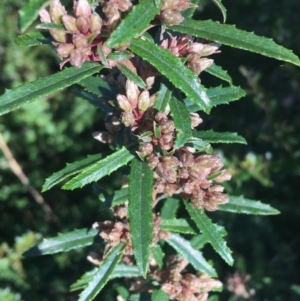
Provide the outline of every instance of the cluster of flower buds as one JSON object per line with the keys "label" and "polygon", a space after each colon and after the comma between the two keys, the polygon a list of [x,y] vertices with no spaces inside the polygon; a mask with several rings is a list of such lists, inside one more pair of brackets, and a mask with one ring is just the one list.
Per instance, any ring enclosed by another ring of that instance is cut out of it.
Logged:
{"label": "cluster of flower buds", "polygon": [[189,68],[198,75],[204,70],[213,64],[213,59],[205,58],[208,56],[219,52],[220,44],[214,43],[206,43],[194,42],[190,36],[184,35],[177,37],[171,36],[167,39],[163,40],[160,46],[171,51],[175,56],[184,58],[186,59],[185,64]]}
{"label": "cluster of flower buds", "polygon": [[50,4],[50,12],[43,8],[40,12],[40,19],[42,23],[54,23],[62,26],[66,29],[50,29],[51,34],[55,40],[54,45],[57,46],[57,54],[64,61],[61,66],[70,60],[71,65],[79,67],[87,60],[96,60],[96,50],[91,48],[97,46],[95,39],[101,32],[102,24],[102,20],[97,13],[93,13],[90,5],[87,0],[82,0],[74,1],[73,12],[74,10],[74,16],[68,15],[66,10],[59,0],[53,0]]}
{"label": "cluster of flower buds", "polygon": [[189,0],[163,0],[163,2],[161,8],[161,12],[159,16],[159,17],[167,26],[171,26],[180,24],[184,19],[184,18],[180,13],[180,11],[184,11],[185,10],[191,6],[191,4]]}
{"label": "cluster of flower buds", "polygon": [[221,282],[208,276],[203,274],[199,274],[195,275],[186,272],[185,269],[188,264],[187,260],[179,257],[171,256],[168,261],[167,267],[160,271],[155,272],[154,277],[156,279],[162,283],[162,290],[168,294],[170,299],[180,301],[204,301],[208,300],[208,292],[214,289],[220,288],[223,284]]}
{"label": "cluster of flower buds", "polygon": [[123,112],[121,114],[121,120],[123,124],[127,127],[131,127],[132,130],[135,130],[145,122],[145,114],[149,109],[153,107],[155,98],[155,95],[150,96],[148,89],[150,89],[154,81],[154,77],[146,78],[147,89],[141,92],[138,87],[135,83],[129,80],[126,81],[126,86],[125,91],[126,95],[118,94],[117,97],[117,101],[119,106]]}

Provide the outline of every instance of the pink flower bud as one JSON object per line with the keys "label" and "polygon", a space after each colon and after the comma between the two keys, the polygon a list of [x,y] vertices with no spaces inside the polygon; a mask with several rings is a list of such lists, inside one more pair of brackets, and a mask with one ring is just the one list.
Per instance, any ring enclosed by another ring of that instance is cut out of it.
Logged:
{"label": "pink flower bud", "polygon": [[71,52],[74,48],[74,45],[73,44],[65,43],[60,43],[57,48],[56,51],[58,55],[61,59],[68,57],[69,57],[69,56]]}
{"label": "pink flower bud", "polygon": [[220,45],[221,44],[213,43],[208,43],[210,44],[206,44],[202,45],[204,46],[201,52],[201,56],[207,56],[213,54],[219,49]]}
{"label": "pink flower bud", "polygon": [[74,12],[76,17],[83,16],[88,18],[91,14],[92,12],[91,7],[87,0],[77,0],[79,1],[74,1]]}
{"label": "pink flower bud", "polygon": [[102,20],[98,14],[97,13],[93,13],[90,17],[90,30],[91,32],[96,34],[100,34],[102,25]]}
{"label": "pink flower bud", "polygon": [[153,145],[150,143],[145,143],[141,145],[140,144],[139,150],[145,157],[150,155],[151,153],[152,155],[153,149]]}
{"label": "pink flower bud", "polygon": [[133,116],[132,112],[123,112],[121,115],[121,119],[123,123],[126,127],[129,127],[133,125],[135,121],[134,116]]}
{"label": "pink flower bud", "polygon": [[133,109],[135,109],[137,106],[138,101],[138,97],[140,93],[138,88],[136,84],[135,85],[133,81],[127,80],[126,85],[126,92],[127,98],[129,101]]}
{"label": "pink flower bud", "polygon": [[203,122],[204,121],[200,118],[199,114],[195,113],[190,113],[189,116],[190,114],[191,124],[191,128],[193,129]]}
{"label": "pink flower bud", "polygon": [[120,108],[125,111],[127,112],[131,112],[132,110],[131,104],[130,104],[128,100],[124,95],[118,94],[117,97],[116,97]]}
{"label": "pink flower bud", "polygon": [[212,59],[201,58],[199,62],[200,64],[200,68],[201,72],[209,67],[213,64],[214,60]]}
{"label": "pink flower bud", "polygon": [[118,9],[122,12],[125,12],[129,10],[132,6],[132,5],[131,1],[127,0],[117,0],[118,5]]}
{"label": "pink flower bud", "polygon": [[56,29],[52,29],[48,31],[50,32],[50,33],[54,39],[58,42],[65,43],[67,41],[67,37],[65,32],[61,30]]}
{"label": "pink flower bud", "polygon": [[67,14],[67,13],[64,6],[63,6],[59,0],[52,0],[52,2],[50,4],[50,14],[52,21],[52,22],[57,23],[61,23],[61,19],[63,15]]}
{"label": "pink flower bud", "polygon": [[168,10],[163,11],[160,16],[164,22],[167,26],[171,26],[180,24],[184,19],[184,17],[178,12],[174,10],[166,9]]}
{"label": "pink flower bud", "polygon": [[195,43],[197,42],[193,43],[187,48],[188,53],[194,53],[201,54],[202,49],[203,51],[204,45],[205,44],[199,43]]}
{"label": "pink flower bud", "polygon": [[81,67],[81,66],[85,60],[85,57],[81,50],[82,49],[75,49],[71,52],[70,57],[70,61],[71,65],[72,65],[76,67]]}
{"label": "pink flower bud", "polygon": [[146,111],[149,107],[150,102],[149,93],[146,89],[145,91],[143,91],[140,95],[138,99],[138,107],[139,111]]}
{"label": "pink flower bud", "polygon": [[63,24],[69,33],[79,33],[79,30],[77,29],[76,22],[76,18],[73,17],[68,15],[64,15],[63,17],[62,15],[62,20]]}
{"label": "pink flower bud", "polygon": [[231,175],[228,171],[224,170],[223,170],[221,174],[217,177],[213,179],[217,182],[222,182],[227,181],[231,179]]}
{"label": "pink flower bud", "polygon": [[149,77],[146,79],[147,88],[150,89],[154,83],[155,79],[155,77],[153,76]]}
{"label": "pink flower bud", "polygon": [[51,23],[51,18],[49,12],[45,9],[44,8],[39,11],[40,21],[43,23]]}
{"label": "pink flower bud", "polygon": [[79,16],[76,21],[76,25],[78,29],[81,33],[86,34],[89,30],[90,24],[89,19],[83,16]]}
{"label": "pink flower bud", "polygon": [[72,40],[76,48],[83,48],[88,46],[87,37],[86,39],[85,35],[81,34],[74,34],[72,38]]}
{"label": "pink flower bud", "polygon": [[214,185],[208,188],[209,193],[210,192],[222,192],[224,191],[224,187],[220,185]]}

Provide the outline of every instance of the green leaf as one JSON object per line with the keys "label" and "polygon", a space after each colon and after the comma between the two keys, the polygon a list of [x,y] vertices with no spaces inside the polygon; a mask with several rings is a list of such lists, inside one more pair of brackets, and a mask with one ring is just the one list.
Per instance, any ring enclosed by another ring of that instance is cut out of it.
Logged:
{"label": "green leaf", "polygon": [[39,45],[44,44],[53,44],[51,43],[55,40],[47,33],[43,32],[34,32],[26,34],[17,37],[15,40],[16,45],[22,47],[27,47]]}
{"label": "green leaf", "polygon": [[30,0],[28,4],[21,9],[19,11],[19,28],[21,32],[25,32],[28,27],[35,21],[38,16],[38,13],[39,11],[45,3],[45,0]]}
{"label": "green leaf", "polygon": [[113,32],[110,37],[106,42],[107,46],[111,48],[116,47],[129,41],[137,35],[141,33],[148,27],[150,23],[159,12],[159,9],[154,5],[153,0],[143,0],[138,4],[133,6],[132,10],[127,16]]}
{"label": "green leaf", "polygon": [[199,234],[199,235],[194,236],[191,240],[190,242],[193,248],[197,249],[198,250],[203,248],[206,243],[208,243],[208,241],[204,235],[203,234]]}
{"label": "green leaf", "polygon": [[136,266],[129,265],[123,264],[121,264],[117,266],[114,271],[110,277],[110,279],[119,278],[127,278],[132,277],[130,278],[137,277],[141,277],[141,274],[138,267]]}
{"label": "green leaf", "polygon": [[139,76],[126,66],[120,63],[117,63],[117,68],[125,75],[127,79],[133,82],[139,87],[143,89],[146,89],[147,85],[146,84]]}
{"label": "green leaf", "polygon": [[192,247],[190,243],[179,235],[177,234],[172,233],[172,237],[171,238],[166,240],[168,244],[169,244],[191,264],[192,264],[194,268],[198,271],[200,271],[205,274],[210,276],[213,277],[217,276],[216,272],[212,266],[206,261],[202,255],[202,253]]}
{"label": "green leaf", "polygon": [[100,194],[98,196],[101,201],[104,202],[102,208],[111,208],[111,207],[123,204],[127,201],[128,201],[129,194],[128,192],[128,188],[122,188],[122,189],[115,191],[114,194],[110,195],[100,192]]}
{"label": "green leaf", "polygon": [[193,131],[192,133],[193,137],[196,137],[201,139],[206,142],[213,143],[234,143],[247,144],[246,140],[242,137],[238,135],[236,134],[238,133],[224,132],[214,132],[213,130],[210,130],[206,131]]}
{"label": "green leaf", "polygon": [[229,265],[233,265],[233,259],[231,255],[231,250],[227,246],[225,241],[220,233],[218,229],[218,225],[212,223],[210,219],[206,215],[206,214],[199,209],[194,207],[189,203],[185,201],[185,205],[187,210],[199,229],[210,243],[215,250]]}
{"label": "green leaf", "polygon": [[182,219],[162,219],[162,221],[159,227],[160,227],[160,229],[172,232],[175,232],[187,234],[196,234],[195,230],[191,227],[187,221],[188,220]]}
{"label": "green leaf", "polygon": [[151,301],[169,301],[169,297],[167,293],[160,289],[161,290],[154,290],[152,294],[152,297]]}
{"label": "green leaf", "polygon": [[129,178],[129,201],[128,212],[130,227],[130,231],[134,253],[137,265],[142,275],[145,277],[148,270],[148,264],[150,252],[150,248],[152,241],[153,229],[152,208],[153,174],[146,163],[142,162],[137,159],[133,159],[131,166],[131,170]]}
{"label": "green leaf", "polygon": [[46,180],[43,186],[42,191],[43,192],[48,190],[55,185],[61,182],[67,178],[71,176],[80,172],[89,166],[94,164],[101,159],[102,155],[103,154],[94,154],[96,155],[91,155],[86,158],[69,164],[67,162],[67,166],[61,170],[55,173],[48,178]]}
{"label": "green leaf", "polygon": [[220,10],[223,16],[223,23],[227,22],[226,21],[226,11],[227,11],[223,4],[222,4],[221,0],[212,0],[212,1]]}
{"label": "green leaf", "polygon": [[185,18],[191,18],[193,15],[199,4],[202,0],[190,0],[190,3],[192,4],[196,4],[194,5],[190,5],[192,6],[186,10],[182,12],[181,11],[181,15]]}
{"label": "green leaf", "polygon": [[127,148],[123,147],[121,149],[101,160],[89,167],[83,170],[80,174],[73,178],[64,185],[62,189],[71,190],[82,187],[92,182],[96,182],[105,176],[110,174],[117,169],[131,161],[135,157]]}
{"label": "green leaf", "polygon": [[241,49],[251,51],[257,53],[280,60],[288,62],[300,66],[300,60],[293,52],[277,44],[273,40],[264,37],[256,36],[255,34],[238,29],[235,26],[231,25],[217,23],[210,20],[202,21],[197,21],[189,19],[185,19],[180,25],[176,25],[169,28],[178,32],[191,35],[208,40],[217,42],[222,44]]}
{"label": "green leaf", "polygon": [[63,31],[66,31],[66,28],[62,25],[64,24],[54,23],[42,23],[36,26],[37,29],[47,29],[45,30],[55,29]]}
{"label": "green leaf", "polygon": [[159,267],[161,269],[163,265],[163,260],[165,255],[162,249],[158,243],[152,250],[152,255],[155,261]]}
{"label": "green leaf", "polygon": [[107,56],[107,58],[115,61],[124,60],[130,60],[133,56],[133,54],[131,52],[127,51],[115,51],[111,53]]}
{"label": "green leaf", "polygon": [[219,66],[214,63],[209,67],[204,70],[204,72],[206,72],[225,81],[231,84],[232,86],[232,80],[230,76],[228,75],[227,71],[224,70]]}
{"label": "green leaf", "polygon": [[186,107],[183,102],[179,101],[177,98],[173,97],[169,103],[171,111],[171,115],[172,115],[176,130],[177,136],[176,134],[176,139],[174,147],[176,149],[183,147],[184,145],[192,135],[191,124],[191,119],[189,115],[189,113]]}
{"label": "green leaf", "polygon": [[167,219],[171,219],[176,217],[176,213],[178,209],[179,205],[179,200],[174,198],[168,198],[162,201],[164,202],[161,211],[161,217]]}
{"label": "green leaf", "polygon": [[22,86],[12,90],[7,90],[4,95],[0,96],[0,115],[7,113],[20,107],[25,104],[32,102],[42,97],[67,87],[101,70],[101,66],[97,63],[85,63],[81,68],[71,67],[59,72],[49,77],[39,79],[33,82],[28,83]]}
{"label": "green leaf", "polygon": [[196,150],[200,152],[204,152],[209,154],[213,153],[213,150],[209,142],[203,141],[202,139],[195,137],[190,137],[186,145],[196,149]]}
{"label": "green leaf", "polygon": [[97,271],[88,285],[82,292],[79,297],[78,301],[92,301],[95,297],[101,290],[107,282],[123,255],[122,252],[126,244],[122,243],[113,248],[109,253]]}
{"label": "green leaf", "polygon": [[26,257],[39,256],[48,254],[52,254],[60,252],[66,252],[70,250],[79,248],[84,247],[90,245],[94,242],[100,242],[101,240],[99,237],[98,231],[94,229],[81,229],[77,230],[63,234],[59,234],[57,237],[45,239],[39,244],[31,248],[22,255]]}
{"label": "green leaf", "polygon": [[186,67],[180,59],[176,57],[168,50],[151,43],[151,42],[140,40],[142,39],[133,39],[131,43],[129,48],[135,53],[147,61],[170,80],[174,86],[178,88],[182,91],[195,103],[199,105],[205,112],[209,112],[211,104],[208,96],[204,87],[202,87],[196,74]]}
{"label": "green leaf", "polygon": [[224,211],[247,214],[262,215],[276,215],[280,213],[278,210],[274,208],[267,204],[261,203],[260,201],[256,201],[247,199],[242,196],[229,196],[229,202],[225,204],[223,204],[219,206],[219,210]]}
{"label": "green leaf", "polygon": [[156,96],[154,108],[161,112],[165,112],[168,105],[170,101],[172,95],[172,91],[168,89],[169,88],[162,83],[161,83],[159,91],[157,92],[157,96]]}
{"label": "green leaf", "polygon": [[[207,94],[211,101],[211,107],[214,107],[221,104],[227,104],[230,102],[237,100],[246,95],[245,91],[238,87],[230,86],[232,87],[221,87],[211,88],[207,90]],[[190,113],[196,112],[202,109],[199,105],[194,103],[189,99],[185,99],[184,101]]]}
{"label": "green leaf", "polygon": [[70,292],[71,292],[75,291],[80,290],[86,287],[93,277],[98,270],[97,266],[96,268],[93,269],[85,273],[74,283],[70,286]]}

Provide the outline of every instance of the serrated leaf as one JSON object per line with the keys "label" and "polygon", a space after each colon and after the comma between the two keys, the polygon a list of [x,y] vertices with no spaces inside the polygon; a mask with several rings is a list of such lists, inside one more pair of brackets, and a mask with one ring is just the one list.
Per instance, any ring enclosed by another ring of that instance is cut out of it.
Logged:
{"label": "serrated leaf", "polygon": [[95,241],[100,242],[101,240],[99,237],[98,231],[94,229],[89,229],[85,228],[87,229],[82,229],[58,235],[57,237],[44,239],[41,243],[31,248],[22,255],[26,257],[39,256],[48,254],[52,254],[60,252],[66,252],[70,250],[79,248],[84,247],[90,245]]}
{"label": "serrated leaf", "polygon": [[179,200],[174,198],[168,198],[163,201],[164,203],[161,210],[161,214],[160,214],[162,218],[169,219],[175,218],[176,216],[177,211],[179,207]]}
{"label": "serrated leaf", "polygon": [[127,51],[122,51],[124,52],[119,51],[115,51],[111,53],[106,57],[109,59],[117,61],[120,60],[130,60],[133,56],[133,54],[131,52]]}
{"label": "serrated leaf", "polygon": [[[207,94],[211,101],[211,107],[214,107],[218,105],[224,104],[228,104],[228,103],[239,99],[245,96],[246,95],[245,91],[238,87],[230,86],[232,87],[219,87],[207,89]],[[184,101],[186,105],[189,112],[192,113],[201,110],[201,107],[197,104],[193,103],[190,99],[185,99]]]}
{"label": "serrated leaf", "polygon": [[231,84],[232,86],[232,80],[230,76],[228,75],[227,71],[224,70],[219,66],[214,63],[209,67],[204,70],[204,72],[206,72],[225,81]]}
{"label": "serrated leaf", "polygon": [[225,241],[220,233],[218,229],[218,225],[212,223],[210,219],[208,218],[206,214],[199,209],[194,207],[189,203],[185,201],[185,206],[191,217],[194,221],[199,229],[210,243],[215,250],[229,265],[233,265],[233,259],[231,255],[231,250],[227,246]]}
{"label": "serrated leaf", "polygon": [[191,71],[191,70],[184,66],[183,62],[169,51],[150,42],[139,39],[133,39],[131,43],[129,48],[135,53],[147,61],[152,65],[160,72],[170,80],[174,86],[178,88],[183,92],[195,103],[199,105],[205,112],[209,112],[211,104],[209,97],[207,96],[205,88],[201,85],[198,78],[196,74]]}
{"label": "serrated leaf", "polygon": [[159,91],[157,92],[157,96],[156,96],[154,108],[161,112],[165,112],[166,109],[170,101],[172,95],[172,91],[168,89],[169,88],[162,83],[161,83]]}
{"label": "serrated leaf", "polygon": [[91,166],[83,170],[80,174],[73,178],[65,184],[62,188],[67,190],[71,190],[82,187],[90,183],[95,182],[99,180],[105,176],[110,174],[117,169],[131,161],[135,157],[127,148],[123,147],[121,149],[101,160],[97,162]]}
{"label": "serrated leaf", "polygon": [[109,38],[106,43],[108,47],[113,48],[125,43],[131,40],[132,38],[141,33],[148,27],[150,23],[159,12],[159,9],[154,5],[153,0],[143,0],[136,5],[134,5],[131,11],[124,20],[123,19],[119,25],[113,32]]}
{"label": "serrated leaf", "polygon": [[196,149],[196,150],[200,152],[204,152],[209,154],[213,153],[213,150],[209,142],[203,141],[202,139],[195,137],[190,137],[186,145]]}
{"label": "serrated leaf", "polygon": [[71,292],[75,291],[80,290],[86,287],[93,277],[98,270],[97,266],[96,268],[93,269],[85,273],[74,283],[70,286],[70,292]]}
{"label": "serrated leaf", "polygon": [[161,269],[163,265],[163,260],[165,255],[162,249],[158,243],[152,250],[152,255],[155,261],[159,267]]}
{"label": "serrated leaf", "polygon": [[91,155],[86,158],[69,164],[67,162],[67,166],[61,170],[55,173],[48,178],[46,180],[43,186],[42,191],[43,192],[48,190],[55,185],[61,182],[67,178],[80,172],[89,166],[94,164],[101,159],[102,155],[103,154],[94,154],[96,155]]}
{"label": "serrated leaf", "polygon": [[201,139],[204,141],[211,143],[234,143],[247,144],[246,140],[241,136],[240,137],[237,133],[227,132],[214,132],[213,130],[209,130],[207,131],[193,131],[192,133],[193,137],[196,137]]}
{"label": "serrated leaf", "polygon": [[129,80],[133,82],[139,87],[143,89],[146,89],[147,85],[146,84],[139,76],[126,66],[125,65],[121,63],[117,63],[117,67],[125,77]]}
{"label": "serrated leaf", "polygon": [[188,234],[196,234],[195,230],[191,227],[187,221],[188,220],[182,219],[177,219],[173,218],[175,219],[162,219],[162,221],[160,225],[159,224],[160,229],[168,231],[173,232]]}
{"label": "serrated leaf", "polygon": [[115,268],[121,259],[123,255],[122,251],[126,244],[122,243],[113,248],[106,257],[101,265],[86,288],[82,292],[79,297],[78,301],[90,301],[94,299],[96,295],[100,292],[109,279]]}
{"label": "serrated leaf", "polygon": [[39,45],[44,44],[53,44],[51,43],[55,40],[47,33],[43,32],[33,32],[31,33],[25,34],[17,37],[15,40],[16,45],[20,46],[21,47],[27,47]]}
{"label": "serrated leaf", "polygon": [[253,33],[247,32],[236,28],[235,26],[231,25],[217,23],[210,20],[202,21],[197,21],[189,19],[185,19],[183,22],[169,28],[181,33],[187,34],[226,45],[237,48],[254,52],[263,55],[294,64],[300,67],[300,60],[293,52],[277,44],[271,39],[264,37],[257,36]]}
{"label": "serrated leaf", "polygon": [[223,16],[223,23],[227,22],[226,21],[227,16],[226,14],[227,10],[226,9],[222,3],[221,0],[212,0],[212,1],[220,10]]}
{"label": "serrated leaf", "polygon": [[110,277],[110,279],[121,278],[128,278],[137,277],[141,277],[141,274],[138,267],[137,266],[122,264],[121,264],[117,266],[114,271]]}
{"label": "serrated leaf", "polygon": [[150,253],[150,247],[152,242],[153,228],[152,208],[153,174],[146,163],[142,162],[137,159],[133,159],[131,166],[131,170],[129,178],[129,199],[128,212],[130,227],[130,233],[132,241],[133,249],[137,265],[142,275],[145,277],[148,270],[148,264]]}
{"label": "serrated leaf", "polygon": [[167,293],[162,290],[154,290],[152,294],[152,298],[151,301],[169,301],[169,297]]}
{"label": "serrated leaf", "polygon": [[45,30],[55,29],[63,31],[66,31],[66,28],[62,25],[64,24],[54,23],[42,23],[36,26],[37,29],[47,29]]}
{"label": "serrated leaf", "polygon": [[205,274],[210,276],[213,277],[217,276],[216,272],[212,266],[206,261],[202,255],[202,253],[192,247],[190,243],[182,237],[180,235],[172,233],[172,237],[171,238],[166,240],[168,244],[169,244],[191,264],[192,264],[194,268],[198,271],[200,271]]}
{"label": "serrated leaf", "polygon": [[81,68],[71,67],[57,73],[51,76],[39,79],[12,90],[7,90],[0,98],[0,115],[7,113],[18,108],[23,105],[34,101],[42,97],[72,85],[89,76],[101,70],[101,66],[97,63],[85,63]]}
{"label": "serrated leaf", "polygon": [[115,99],[117,94],[117,92],[112,85],[111,85],[99,77],[91,76],[80,81],[78,84],[84,87],[86,91],[90,92],[99,97],[102,97],[109,100],[111,99]]}
{"label": "serrated leaf", "polygon": [[189,113],[186,107],[183,102],[179,101],[177,98],[173,97],[170,101],[169,103],[172,117],[175,125],[176,131],[176,139],[174,147],[176,149],[183,147],[184,145],[192,135],[191,124],[191,119],[189,115]]}
{"label": "serrated leaf", "polygon": [[45,0],[30,0],[28,4],[21,9],[19,11],[19,28],[21,32],[25,32],[28,27],[35,21],[38,16],[38,13],[45,3]]}
{"label": "serrated leaf", "polygon": [[278,210],[274,208],[267,204],[261,203],[260,201],[256,201],[247,199],[242,196],[229,196],[229,202],[225,204],[223,204],[219,206],[219,210],[224,211],[247,214],[262,215],[276,215],[280,213]]}

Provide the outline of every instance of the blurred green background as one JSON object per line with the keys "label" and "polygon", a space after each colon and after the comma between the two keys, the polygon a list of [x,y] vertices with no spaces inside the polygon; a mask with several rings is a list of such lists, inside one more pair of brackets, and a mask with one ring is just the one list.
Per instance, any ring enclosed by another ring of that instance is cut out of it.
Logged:
{"label": "blurred green background", "polygon": [[[235,85],[240,86],[247,91],[247,96],[240,101],[213,109],[210,116],[202,116],[205,122],[200,128],[237,132],[246,138],[248,145],[217,145],[216,151],[223,156],[233,178],[226,188],[229,193],[263,201],[280,210],[282,215],[267,217],[244,216],[227,213],[215,213],[209,216],[226,227],[228,234],[227,239],[235,260],[234,267],[227,267],[208,245],[204,249],[204,255],[214,261],[221,280],[224,284],[224,292],[212,300],[245,300],[236,292],[229,291],[228,283],[235,283],[236,287],[245,288],[249,295],[247,299],[273,301],[300,300],[300,261],[298,256],[300,247],[300,211],[298,194],[300,182],[300,101],[300,68],[258,55],[223,46],[221,54],[215,55],[216,63],[229,71]],[[85,259],[89,248],[51,256],[21,260],[21,253],[40,239],[78,228],[87,227],[101,218],[100,205],[90,186],[74,192],[61,190],[58,186],[41,195],[57,217],[57,221],[46,213],[12,171],[2,151],[0,149],[0,300],[50,301],[76,300],[77,293],[68,293],[68,286],[93,266]],[[91,154],[108,151],[108,147],[92,139],[91,132],[103,129],[101,110],[97,110],[79,95],[77,86],[60,93],[26,106],[7,115],[1,116],[0,131],[14,157],[30,181],[31,185],[40,191],[45,178],[64,167],[66,162],[72,162]],[[59,62],[52,47],[46,45],[30,48],[20,48],[13,43],[18,34],[18,10],[28,1],[20,0],[2,0],[0,6],[0,93],[29,81],[55,73],[58,69]],[[222,0],[229,13],[227,23],[234,24],[239,28],[272,38],[278,43],[292,50],[300,57],[299,19],[299,0],[276,1],[272,0],[245,0],[237,1]],[[200,18],[222,21],[220,11],[209,1],[202,1],[198,14]],[[111,282],[96,300],[117,300]],[[116,172],[109,178],[101,184],[109,189],[119,186],[120,177]],[[219,81],[204,74],[201,81],[208,87],[220,85]]]}

